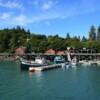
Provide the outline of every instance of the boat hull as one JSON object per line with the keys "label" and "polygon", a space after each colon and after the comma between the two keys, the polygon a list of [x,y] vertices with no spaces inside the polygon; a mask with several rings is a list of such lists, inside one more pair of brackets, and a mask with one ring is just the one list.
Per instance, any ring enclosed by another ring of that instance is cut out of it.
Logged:
{"label": "boat hull", "polygon": [[33,64],[21,62],[21,69],[24,69],[29,70],[29,67],[37,67],[46,66],[48,64],[43,64],[33,63]]}
{"label": "boat hull", "polygon": [[22,64],[20,65],[22,70],[28,70],[30,66],[30,65],[20,63]]}

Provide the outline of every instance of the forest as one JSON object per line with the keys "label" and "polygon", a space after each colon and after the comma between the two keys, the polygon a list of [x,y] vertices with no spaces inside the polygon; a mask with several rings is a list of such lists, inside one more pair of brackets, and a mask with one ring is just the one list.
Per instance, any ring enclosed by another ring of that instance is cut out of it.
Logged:
{"label": "forest", "polygon": [[[70,47],[78,49],[83,48],[91,48],[96,49],[99,53],[100,51],[100,27],[99,25],[97,29],[93,24],[90,28],[89,32],[88,33],[88,37],[83,36],[83,37],[78,36],[74,36],[72,37],[70,33],[66,33],[66,37],[60,37],[58,34],[54,35],[47,36],[42,34],[31,33],[30,30],[26,30],[23,28],[19,26],[12,28],[1,29],[0,32],[0,53],[14,53],[15,49],[21,46],[27,47],[28,51],[29,52],[44,53],[47,49],[51,48],[55,50],[66,50],[67,47]],[[85,34],[84,32],[83,34]]]}

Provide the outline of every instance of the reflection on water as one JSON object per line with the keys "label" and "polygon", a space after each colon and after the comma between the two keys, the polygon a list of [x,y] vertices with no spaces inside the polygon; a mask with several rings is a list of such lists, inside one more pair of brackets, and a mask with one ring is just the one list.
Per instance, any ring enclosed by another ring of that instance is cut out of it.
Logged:
{"label": "reflection on water", "polygon": [[40,71],[38,72],[36,72],[35,75],[37,79],[41,80],[42,76],[42,72]]}
{"label": "reflection on water", "polygon": [[38,71],[34,72],[29,72],[29,77],[31,82],[34,78],[35,83],[36,81],[36,85],[38,88],[42,88],[43,82],[43,76],[41,71]]}
{"label": "reflection on water", "polygon": [[36,71],[34,72],[29,72],[29,78],[32,79],[34,75],[34,77],[35,77],[37,81],[40,81],[42,78],[42,73],[44,73],[40,71]]}
{"label": "reflection on water", "polygon": [[33,75],[38,79],[40,80],[42,76],[42,72],[40,71],[37,71],[33,72],[29,72],[29,76],[31,79]]}

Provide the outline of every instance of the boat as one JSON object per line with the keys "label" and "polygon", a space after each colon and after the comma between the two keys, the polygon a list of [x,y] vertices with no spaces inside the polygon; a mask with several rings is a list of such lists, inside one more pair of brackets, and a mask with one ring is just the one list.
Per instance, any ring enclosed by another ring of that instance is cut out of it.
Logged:
{"label": "boat", "polygon": [[84,66],[91,66],[91,61],[85,60],[81,60],[83,61],[79,61],[79,65],[80,64]]}
{"label": "boat", "polygon": [[93,60],[89,61],[92,66],[97,66],[98,64],[96,60]]}
{"label": "boat", "polygon": [[54,59],[54,63],[56,64],[60,63],[64,63],[65,62],[65,58],[64,60],[63,56],[56,56]]}
{"label": "boat", "polygon": [[79,63],[77,63],[77,58],[75,56],[71,61],[71,66],[73,67],[77,67],[75,66]]}
{"label": "boat", "polygon": [[28,71],[29,67],[38,67],[47,65],[46,59],[42,57],[36,57],[35,60],[29,60],[21,58],[20,63],[21,61],[21,69],[27,69]]}
{"label": "boat", "polygon": [[71,56],[69,52],[67,52],[68,65],[67,66],[66,64],[67,68],[72,67],[76,67],[77,63],[77,60],[75,56],[72,60],[71,57]]}
{"label": "boat", "polygon": [[98,66],[100,66],[100,60],[97,60],[95,61]]}

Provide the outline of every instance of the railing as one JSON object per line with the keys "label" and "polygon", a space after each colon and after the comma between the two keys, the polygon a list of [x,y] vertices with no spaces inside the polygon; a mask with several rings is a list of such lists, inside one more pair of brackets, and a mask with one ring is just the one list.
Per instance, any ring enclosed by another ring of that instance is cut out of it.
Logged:
{"label": "railing", "polygon": [[10,56],[15,54],[9,53],[0,53],[0,56]]}
{"label": "railing", "polygon": [[100,56],[100,53],[70,53],[70,55],[83,56],[81,55],[86,56],[84,55],[89,56]]}
{"label": "railing", "polygon": [[[81,55],[86,56],[84,55],[88,56],[90,55],[91,56],[100,56],[100,53],[69,53],[70,55],[77,56],[83,56]],[[55,54],[49,54],[37,53],[25,53],[27,54],[23,54],[23,56],[30,55],[48,55],[46,56],[53,55],[57,55]],[[12,53],[0,53],[0,56],[18,56],[16,54]],[[65,55],[67,55],[66,53]]]}

